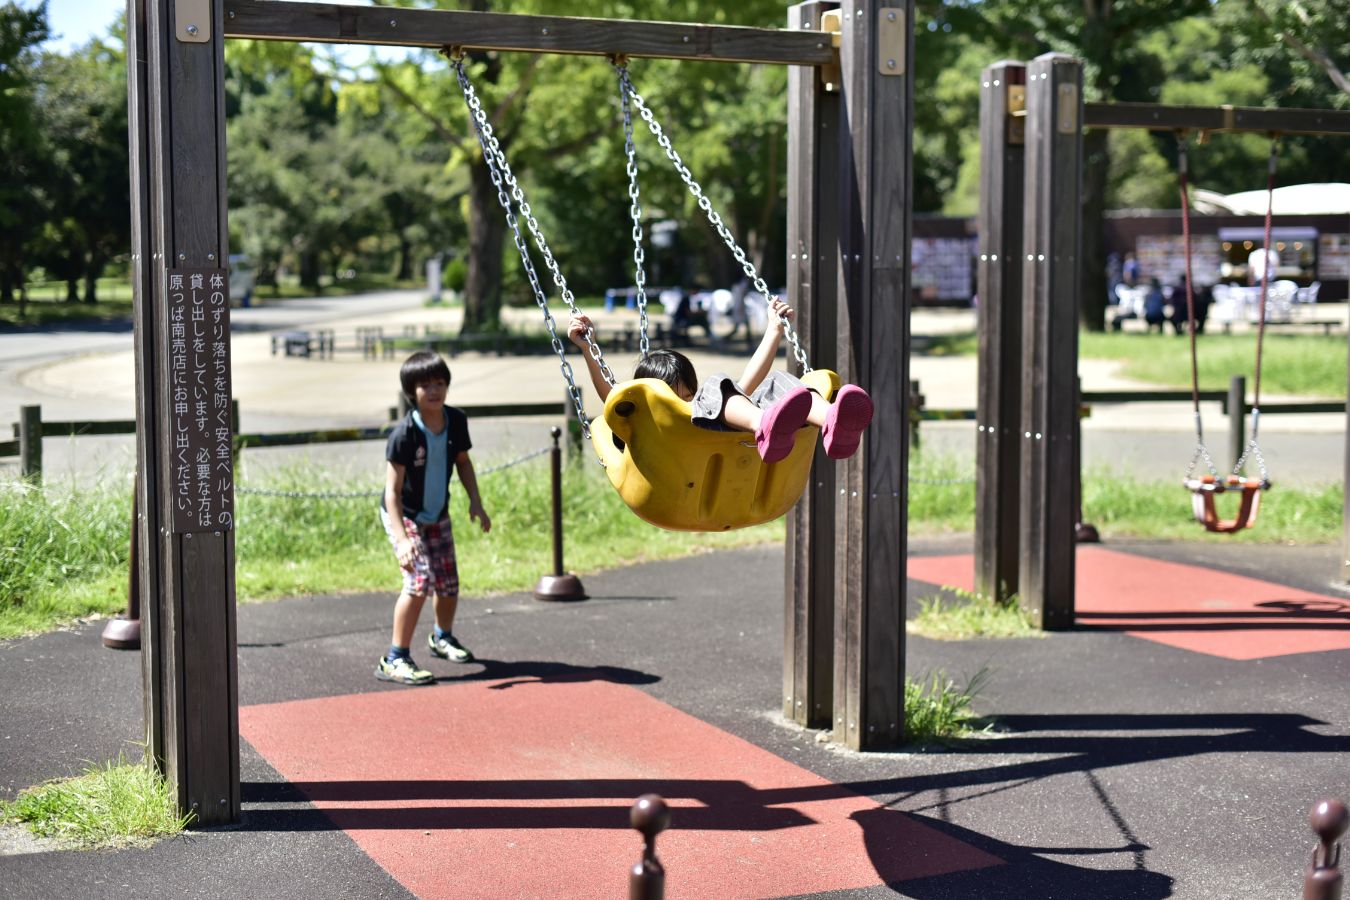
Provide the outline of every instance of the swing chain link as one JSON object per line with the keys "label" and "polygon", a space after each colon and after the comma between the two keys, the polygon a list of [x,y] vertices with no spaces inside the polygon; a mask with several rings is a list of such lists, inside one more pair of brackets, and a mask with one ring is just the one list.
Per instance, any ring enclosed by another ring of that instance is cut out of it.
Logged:
{"label": "swing chain link", "polygon": [[1269,483],[1269,477],[1266,464],[1258,442],[1259,420],[1259,408],[1253,406],[1251,418],[1252,431],[1251,436],[1242,453],[1234,464],[1233,471],[1234,475],[1241,477],[1244,467],[1250,457],[1256,462],[1262,483],[1265,485]]}
{"label": "swing chain link", "polygon": [[1185,474],[1183,481],[1187,483],[1192,482],[1197,463],[1202,460],[1211,475],[1218,483],[1219,477],[1217,469],[1204,441],[1202,423],[1198,409],[1194,414],[1196,427],[1197,441],[1195,449]]}
{"label": "swing chain link", "polygon": [[[776,296],[769,289],[767,285],[712,205],[709,199],[684,163],[641,96],[626,78],[623,85],[648,127],[707,217],[757,290],[767,301]],[[786,317],[778,316],[803,373],[812,371],[795,329]]]}
{"label": "swing chain link", "polygon": [[632,234],[634,250],[636,297],[639,313],[639,346],[641,357],[645,359],[650,351],[646,292],[645,255],[643,249],[643,231],[641,223],[642,213],[630,98],[631,86],[626,63],[616,59],[614,65],[619,78],[625,139],[626,169],[629,178],[630,214],[633,223]]}
{"label": "swing chain link", "polygon": [[[561,370],[583,434],[588,441],[590,437],[589,420],[585,412],[582,393],[575,380],[573,368],[566,358],[565,347],[557,331],[556,322],[551,312],[512,205],[513,197],[555,282],[573,315],[579,315],[580,311],[541,233],[521,188],[512,174],[508,163],[465,70],[463,56],[451,54],[450,58],[470,112],[470,116],[484,153],[484,157],[501,205],[538,305],[543,314],[553,349],[559,358]],[[588,350],[608,383],[613,385],[616,381],[590,331],[585,335]]]}

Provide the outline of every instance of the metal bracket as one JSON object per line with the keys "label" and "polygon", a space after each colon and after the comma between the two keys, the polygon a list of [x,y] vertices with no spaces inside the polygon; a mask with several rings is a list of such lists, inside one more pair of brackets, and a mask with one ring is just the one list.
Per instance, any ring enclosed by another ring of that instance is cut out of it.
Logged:
{"label": "metal bracket", "polygon": [[841,45],[841,36],[842,18],[839,9],[822,12],[820,29],[823,34],[829,34],[831,38],[831,46],[833,50],[833,62],[820,66],[818,70],[823,89],[828,93],[833,93],[837,92],[842,81],[842,68],[839,55],[839,49]]}
{"label": "metal bracket", "polygon": [[1079,127],[1079,117],[1078,84],[1069,82],[1058,85],[1058,99],[1056,120],[1058,132],[1062,134],[1072,134],[1077,132]]}
{"label": "metal bracket", "polygon": [[899,8],[882,8],[877,11],[878,21],[878,57],[878,73],[885,76],[905,75],[908,34],[905,11]]}
{"label": "metal bracket", "polygon": [[174,0],[174,16],[175,36],[180,42],[193,43],[206,43],[211,40],[213,15],[210,0]]}

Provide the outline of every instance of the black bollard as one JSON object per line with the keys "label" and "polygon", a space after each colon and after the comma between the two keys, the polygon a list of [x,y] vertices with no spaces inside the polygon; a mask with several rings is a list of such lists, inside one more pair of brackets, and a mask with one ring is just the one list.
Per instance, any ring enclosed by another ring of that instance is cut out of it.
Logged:
{"label": "black bollard", "polygon": [[560,437],[561,429],[555,426],[550,429],[553,442],[550,454],[552,489],[552,526],[553,572],[542,576],[533,591],[534,599],[548,601],[571,601],[585,599],[586,593],[577,575],[564,572],[563,561],[562,482]]}
{"label": "black bollard", "polygon": [[1314,848],[1305,877],[1303,895],[1304,900],[1341,900],[1343,879],[1339,866],[1340,860],[1340,847],[1338,840],[1350,825],[1350,813],[1343,802],[1333,799],[1318,801],[1309,815],[1309,824],[1320,840],[1319,846]]}
{"label": "black bollard", "polygon": [[643,858],[630,869],[629,888],[629,900],[664,900],[665,871],[655,853],[655,840],[657,834],[669,827],[671,819],[669,807],[658,794],[644,794],[636,800],[630,812],[631,826],[644,836]]}

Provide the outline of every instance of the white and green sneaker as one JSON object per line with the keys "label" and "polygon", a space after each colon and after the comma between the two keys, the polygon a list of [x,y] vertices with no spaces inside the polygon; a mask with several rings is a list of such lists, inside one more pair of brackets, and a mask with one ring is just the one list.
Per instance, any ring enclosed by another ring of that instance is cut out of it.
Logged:
{"label": "white and green sneaker", "polygon": [[438,638],[434,630],[429,634],[428,643],[430,649],[436,656],[453,662],[462,663],[474,662],[475,656],[456,639],[452,634],[448,633]]}
{"label": "white and green sneaker", "polygon": [[381,657],[374,674],[377,679],[387,681],[410,685],[423,685],[432,683],[435,679],[431,672],[418,668],[414,661],[408,657],[401,657],[391,661],[386,657]]}

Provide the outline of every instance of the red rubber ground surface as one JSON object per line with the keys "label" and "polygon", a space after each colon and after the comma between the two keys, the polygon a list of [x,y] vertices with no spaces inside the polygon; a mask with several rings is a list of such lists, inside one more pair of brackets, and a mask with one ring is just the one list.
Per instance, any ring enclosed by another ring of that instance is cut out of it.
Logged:
{"label": "red rubber ground surface", "polygon": [[867,886],[994,865],[1002,861],[850,791],[626,685],[590,680],[571,682],[472,682],[245,707],[240,712],[241,735],[394,878],[420,897],[625,897],[628,868],[640,857],[641,837],[628,824],[628,811],[638,794],[660,792],[673,808],[673,826],[656,841],[671,898],[769,897]]}
{"label": "red rubber ground surface", "polygon": [[[1163,644],[1236,661],[1291,654],[1350,648],[1350,603],[1343,598],[1312,593],[1235,574],[1113,551],[1100,547],[1078,547],[1076,559],[1076,610],[1080,627],[1108,627]],[[973,555],[910,558],[908,577],[933,584],[973,590]]]}

